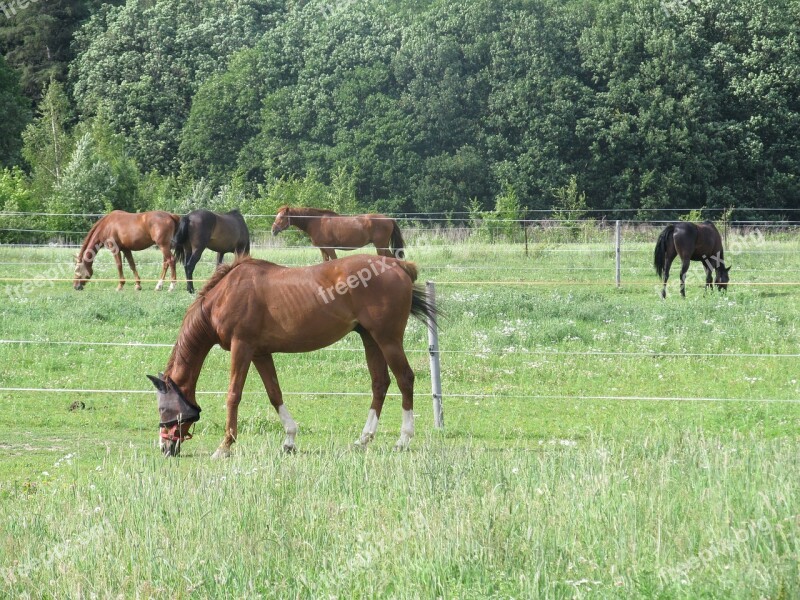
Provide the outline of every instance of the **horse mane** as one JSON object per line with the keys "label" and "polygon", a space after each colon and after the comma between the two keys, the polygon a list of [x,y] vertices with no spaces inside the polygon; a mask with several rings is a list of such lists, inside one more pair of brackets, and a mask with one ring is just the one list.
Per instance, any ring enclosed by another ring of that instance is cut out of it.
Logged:
{"label": "horse mane", "polygon": [[198,299],[194,301],[196,303],[205,296],[232,270],[241,264],[256,261],[248,255],[237,255],[233,262],[229,264],[222,264],[218,266],[212,276],[205,284],[198,294]]}
{"label": "horse mane", "polygon": [[104,222],[108,215],[103,215],[98,221],[93,224],[86,236],[83,242],[78,254],[76,258],[77,262],[81,262],[83,258],[85,252],[89,244],[94,238],[94,234],[99,226]]}

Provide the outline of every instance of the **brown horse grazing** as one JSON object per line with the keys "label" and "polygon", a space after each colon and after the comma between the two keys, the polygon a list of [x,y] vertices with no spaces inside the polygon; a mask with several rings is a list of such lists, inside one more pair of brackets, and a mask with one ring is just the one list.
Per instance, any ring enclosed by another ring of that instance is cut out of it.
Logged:
{"label": "brown horse grazing", "polygon": [[354,250],[373,242],[379,255],[396,257],[400,259],[404,258],[404,241],[400,229],[395,220],[379,214],[371,214],[351,216],[342,216],[332,211],[312,208],[293,208],[286,206],[279,209],[272,227],[272,234],[276,235],[291,226],[295,226],[309,235],[314,246],[319,248],[325,261],[337,258],[335,250]]}
{"label": "brown horse grazing", "polygon": [[674,259],[679,256],[682,260],[680,293],[685,298],[685,279],[691,261],[702,261],[706,274],[706,288],[713,288],[711,271],[715,270],[715,283],[720,290],[727,290],[730,267],[725,267],[721,236],[713,223],[707,221],[699,224],[684,222],[668,225],[661,233],[656,243],[654,255],[654,266],[659,277],[663,279],[662,298],[666,298],[666,289],[670,267]]}
{"label": "brown horse grazing", "polygon": [[[413,286],[418,272],[414,264],[387,257],[375,258],[365,255],[357,255],[307,267],[290,268],[251,258],[237,258],[233,264],[219,267],[187,312],[163,376],[148,376],[156,387],[162,420],[177,422],[175,412],[180,411],[192,419],[199,418],[199,410],[180,410],[189,406],[197,408],[196,385],[204,360],[215,343],[231,352],[231,375],[227,399],[227,415],[224,438],[213,458],[226,457],[237,438],[237,420],[238,408],[250,363],[254,364],[285,430],[284,451],[294,451],[297,426],[284,404],[272,356],[275,352],[286,353],[308,352],[328,346],[355,330],[361,337],[372,382],[372,402],[365,426],[356,444],[363,447],[373,439],[390,382],[389,369],[393,372],[402,395],[402,428],[395,449],[406,449],[414,435],[413,402],[414,374],[408,362],[403,346],[404,333],[409,316],[434,319],[436,311],[428,301],[424,288]],[[184,438],[182,434],[161,443],[166,455],[175,454],[176,445]]]}
{"label": "brown horse grazing", "polygon": [[84,240],[76,259],[75,279],[73,284],[74,290],[82,290],[93,274],[93,263],[97,253],[102,247],[106,247],[114,256],[119,276],[118,290],[122,290],[125,283],[120,253],[125,256],[135,277],[137,290],[141,290],[141,280],[137,271],[131,252],[143,250],[155,245],[161,250],[163,257],[163,266],[160,277],[155,289],[161,291],[168,266],[171,271],[170,291],[174,290],[176,280],[175,261],[170,249],[170,242],[180,217],[168,212],[156,211],[134,214],[119,210],[115,210],[100,219],[91,229]]}
{"label": "brown horse grazing", "polygon": [[194,210],[182,218],[172,240],[176,260],[184,265],[187,282],[187,291],[194,293],[193,272],[205,249],[209,248],[217,253],[217,265],[221,264],[225,253],[233,252],[237,255],[249,254],[250,250],[249,231],[242,215],[237,209],[226,213],[216,213],[206,210]]}

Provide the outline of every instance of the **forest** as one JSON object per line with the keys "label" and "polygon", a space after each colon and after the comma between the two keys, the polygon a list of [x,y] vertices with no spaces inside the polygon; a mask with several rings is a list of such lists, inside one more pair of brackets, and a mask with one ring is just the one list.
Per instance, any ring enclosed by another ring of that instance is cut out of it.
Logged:
{"label": "forest", "polygon": [[[664,218],[684,209],[726,210],[740,218],[793,218],[800,205],[800,7],[798,0],[408,0],[204,0],[135,0],[108,2],[93,0],[16,0],[0,5],[0,207],[19,230],[33,218],[54,232],[85,228],[87,220],[69,215],[102,213],[117,208],[132,211],[240,207],[243,212],[267,214],[286,202],[322,206],[345,212],[375,211],[404,215],[435,215],[457,221],[487,210],[511,215],[552,214],[616,218]],[[1,239],[14,242],[21,234],[5,231]],[[12,217],[22,212],[41,216]]]}

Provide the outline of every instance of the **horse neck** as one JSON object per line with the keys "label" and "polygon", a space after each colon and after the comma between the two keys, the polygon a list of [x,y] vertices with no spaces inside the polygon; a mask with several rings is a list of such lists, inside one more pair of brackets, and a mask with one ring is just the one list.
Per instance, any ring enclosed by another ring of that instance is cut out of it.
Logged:
{"label": "horse neck", "polygon": [[[99,249],[105,245],[104,239],[106,232],[106,227],[104,222],[105,216],[91,228],[79,252],[78,259],[78,263],[89,263],[93,262]],[[91,250],[90,256],[86,256],[88,250]]]}
{"label": "horse neck", "polygon": [[167,366],[165,370],[165,375],[171,378],[176,384],[190,404],[197,405],[196,398],[196,384],[206,358],[212,348],[218,341],[203,310],[202,303],[202,297],[195,302],[187,313]]}
{"label": "horse neck", "polygon": [[309,227],[312,227],[314,221],[319,221],[318,217],[313,216],[306,212],[294,212],[299,209],[292,209],[288,216],[289,216],[290,224],[308,233]]}

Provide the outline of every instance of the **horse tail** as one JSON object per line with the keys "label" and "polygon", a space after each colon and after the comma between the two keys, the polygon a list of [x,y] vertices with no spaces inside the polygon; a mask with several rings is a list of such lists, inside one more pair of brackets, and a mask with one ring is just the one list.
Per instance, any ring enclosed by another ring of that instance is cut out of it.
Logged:
{"label": "horse tail", "polygon": [[189,219],[187,215],[180,218],[177,228],[171,242],[171,246],[173,250],[176,261],[185,265],[186,255],[185,245],[189,237]]}
{"label": "horse tail", "polygon": [[429,327],[438,327],[437,319],[442,315],[430,297],[426,288],[419,285],[414,285],[412,292],[412,296],[411,315],[423,322]]}
{"label": "horse tail", "polygon": [[405,245],[403,237],[400,229],[395,220],[392,220],[393,226],[390,242],[390,248],[394,257],[400,259],[405,259],[405,254],[404,249]]}
{"label": "horse tail", "polygon": [[396,264],[408,275],[412,282],[416,281],[418,277],[418,270],[416,264],[412,262],[404,261],[398,261]]}
{"label": "horse tail", "polygon": [[657,240],[654,253],[654,266],[658,276],[663,279],[666,255],[669,243],[672,241],[674,230],[674,224],[669,224],[660,234]]}

